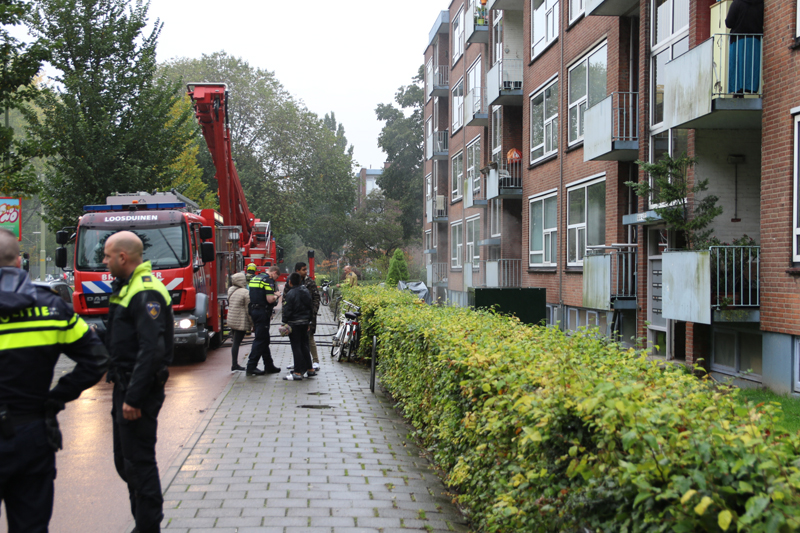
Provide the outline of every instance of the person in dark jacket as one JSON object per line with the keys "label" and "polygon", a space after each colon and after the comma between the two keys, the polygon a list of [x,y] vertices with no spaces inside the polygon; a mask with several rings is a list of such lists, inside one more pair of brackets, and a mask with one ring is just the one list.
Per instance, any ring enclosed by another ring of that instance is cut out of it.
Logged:
{"label": "person in dark jacket", "polygon": [[295,381],[303,380],[304,374],[312,378],[315,374],[311,368],[311,357],[308,342],[308,333],[311,321],[312,305],[311,295],[302,282],[301,275],[294,271],[289,277],[287,281],[288,288],[285,292],[282,315],[282,323],[291,327],[289,338],[293,354],[294,366],[293,371],[283,378],[284,380]]}
{"label": "person in dark jacket", "polygon": [[[49,289],[33,285],[27,273],[22,268],[17,237],[5,229],[0,229],[0,369],[0,500],[5,502],[9,533],[38,533],[47,532],[53,506],[56,450],[61,448],[61,436],[55,416],[65,403],[78,398],[81,393],[98,382],[106,371],[108,360],[107,351],[93,330],[75,313],[71,306]],[[50,390],[56,363],[62,352],[77,363],[73,370],[60,378],[57,385]]]}
{"label": "person in dark jacket", "polygon": [[111,413],[113,425],[114,459],[117,472],[128,485],[131,509],[138,533],[159,533],[163,514],[163,501],[155,450],[157,427],[157,417],[165,398],[164,386],[168,376],[167,366],[173,361],[174,320],[169,292],[152,272],[150,262],[142,262],[143,243],[133,232],[123,231],[111,235],[105,242],[103,263],[108,265],[110,274],[116,278],[112,284],[105,342],[112,357],[108,379],[114,382]]}
{"label": "person in dark jacket", "polygon": [[309,348],[312,358],[312,367],[315,371],[320,368],[317,348],[314,337],[316,330],[317,316],[321,301],[320,295],[315,280],[308,275],[308,265],[304,262],[298,262],[295,266],[295,271],[301,276],[303,285],[308,289],[312,299],[312,315],[309,332]]}
{"label": "person in dark jacket", "polygon": [[730,30],[728,86],[728,92],[740,97],[747,93],[758,93],[760,88],[761,74],[761,34],[763,34],[763,15],[764,5],[763,0],[733,0],[725,20],[725,24]]}

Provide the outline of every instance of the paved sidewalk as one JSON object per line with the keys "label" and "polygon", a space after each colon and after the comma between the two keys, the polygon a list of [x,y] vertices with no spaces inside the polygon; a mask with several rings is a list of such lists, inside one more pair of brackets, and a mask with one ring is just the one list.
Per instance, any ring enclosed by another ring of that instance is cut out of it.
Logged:
{"label": "paved sidewalk", "polygon": [[[320,347],[321,372],[316,378],[295,382],[282,381],[282,375],[251,377],[238,373],[165,476],[165,518],[162,526],[167,532],[360,533],[390,533],[413,530],[468,532],[464,518],[451,503],[445,488],[417,447],[405,438],[411,429],[393,409],[388,398],[377,389],[375,395],[369,391],[369,371],[360,365],[330,362],[330,347]],[[275,363],[284,368],[292,361],[289,345],[271,345]],[[319,322],[333,322],[329,308],[323,306]],[[320,326],[317,337],[334,332],[334,327]]]}

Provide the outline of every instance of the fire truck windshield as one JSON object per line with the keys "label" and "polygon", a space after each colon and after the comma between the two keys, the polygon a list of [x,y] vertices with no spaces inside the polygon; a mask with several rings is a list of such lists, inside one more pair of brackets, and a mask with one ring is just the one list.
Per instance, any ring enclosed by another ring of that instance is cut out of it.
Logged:
{"label": "fire truck windshield", "polygon": [[[129,229],[141,239],[144,245],[143,261],[151,261],[153,270],[177,268],[188,265],[190,260],[190,249],[185,225],[172,225],[170,226],[149,226]],[[122,230],[118,228],[96,227],[88,227],[82,226],[79,231],[76,246],[76,265],[78,270],[91,271],[104,271],[108,268],[103,263],[105,243],[109,236]]]}

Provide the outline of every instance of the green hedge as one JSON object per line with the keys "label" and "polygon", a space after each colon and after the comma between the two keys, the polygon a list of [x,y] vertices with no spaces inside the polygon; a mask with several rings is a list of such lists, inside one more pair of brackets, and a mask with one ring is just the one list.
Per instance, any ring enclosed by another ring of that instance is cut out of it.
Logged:
{"label": "green hedge", "polygon": [[529,327],[512,318],[482,311],[427,306],[395,290],[368,287],[348,290],[347,297],[363,306],[364,350],[373,334],[379,335],[380,382],[390,391],[443,471],[479,532],[580,532],[699,531],[794,531],[800,528],[800,438],[781,429],[781,409],[772,404],[743,407],[736,390],[720,389],[674,365],[664,365],[586,333],[566,336],[555,328]]}

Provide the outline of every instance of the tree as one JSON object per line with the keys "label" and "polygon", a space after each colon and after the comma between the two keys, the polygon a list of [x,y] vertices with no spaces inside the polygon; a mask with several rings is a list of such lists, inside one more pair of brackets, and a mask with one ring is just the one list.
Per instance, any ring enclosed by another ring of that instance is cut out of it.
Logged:
{"label": "tree", "polygon": [[0,83],[0,109],[5,110],[6,120],[0,127],[0,196],[30,196],[38,191],[39,183],[30,164],[31,159],[42,156],[44,152],[38,144],[26,142],[19,138],[15,139],[14,128],[9,125],[8,116],[10,110],[18,109],[26,102],[34,98],[37,93],[37,85],[35,79],[43,61],[49,59],[49,50],[39,41],[29,44],[22,43],[10,35],[9,28],[20,24],[30,11],[29,4],[20,0],[4,0],[0,5],[0,51],[3,61]]}
{"label": "tree", "polygon": [[410,278],[408,267],[403,249],[396,248],[390,262],[389,269],[386,280],[387,287],[396,287],[399,281],[408,281]]}
{"label": "tree", "polygon": [[[723,210],[721,206],[717,206],[718,197],[714,195],[707,195],[700,199],[698,194],[708,189],[708,180],[697,180],[692,187],[689,186],[688,172],[697,162],[696,158],[690,158],[685,153],[674,159],[667,153],[657,163],[636,162],[643,171],[649,174],[652,181],[646,180],[639,182],[626,182],[638,196],[650,199],[650,203],[663,205],[654,209],[659,216],[686,241],[687,248],[692,249],[700,243],[708,240],[713,230],[707,228]],[[694,206],[689,204],[693,198]]]}
{"label": "tree", "polygon": [[50,150],[57,156],[48,162],[44,180],[43,200],[48,220],[54,224],[73,225],[81,214],[83,205],[103,202],[113,192],[130,192],[169,188],[181,171],[175,165],[191,135],[186,123],[192,118],[187,109],[175,119],[170,114],[179,99],[176,86],[156,76],[155,48],[162,25],[157,21],[148,34],[142,33],[146,28],[149,2],[124,0],[39,0],[29,23],[30,31],[51,49],[51,64],[61,73],[54,78],[57,87],[44,90],[36,100],[43,113],[26,112],[31,140]]}
{"label": "tree", "polygon": [[385,122],[377,143],[387,155],[388,166],[377,180],[377,184],[388,198],[398,202],[402,211],[401,223],[405,240],[421,240],[422,225],[421,216],[423,201],[423,107],[424,103],[423,92],[424,66],[420,68],[411,85],[399,88],[394,98],[399,108],[389,104],[379,104],[376,110],[377,119]]}
{"label": "tree", "polygon": [[[190,122],[185,123],[190,132],[195,132],[194,138],[186,141],[183,150],[173,164],[172,169],[176,171],[176,177],[171,184],[171,187],[195,202],[202,208],[210,208],[217,209],[219,205],[217,193],[210,189],[202,179],[203,169],[198,162],[201,148],[197,141],[198,136],[202,138],[197,128]],[[185,94],[177,101],[170,114],[172,120],[179,120],[187,110],[191,113],[192,105],[189,96]]]}
{"label": "tree", "polygon": [[399,222],[403,214],[398,202],[387,198],[379,191],[373,191],[366,198],[362,205],[349,221],[347,227],[348,231],[350,248],[347,255],[356,263],[361,263],[384,256],[389,257],[395,248],[402,246],[405,242],[402,228]]}

